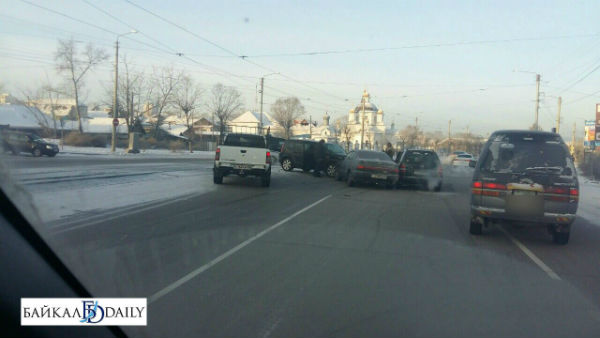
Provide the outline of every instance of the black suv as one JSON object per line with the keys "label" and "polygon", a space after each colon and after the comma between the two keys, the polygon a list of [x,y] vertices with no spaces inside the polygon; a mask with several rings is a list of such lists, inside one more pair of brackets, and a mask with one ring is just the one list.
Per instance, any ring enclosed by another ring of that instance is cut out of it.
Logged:
{"label": "black suv", "polygon": [[59,151],[58,145],[47,142],[37,135],[32,133],[23,132],[11,130],[0,130],[2,144],[5,151],[9,151],[16,155],[22,152],[27,152],[36,157],[46,155],[53,158]]}
{"label": "black suv", "polygon": [[[290,171],[298,167],[304,171],[309,171],[315,169],[314,156],[314,148],[317,142],[310,140],[286,140],[281,149],[279,159],[281,166],[285,171]],[[345,159],[346,154],[343,148],[337,144],[331,143],[325,143],[326,153],[325,151],[324,168],[326,175],[333,178],[336,174],[338,164]]]}

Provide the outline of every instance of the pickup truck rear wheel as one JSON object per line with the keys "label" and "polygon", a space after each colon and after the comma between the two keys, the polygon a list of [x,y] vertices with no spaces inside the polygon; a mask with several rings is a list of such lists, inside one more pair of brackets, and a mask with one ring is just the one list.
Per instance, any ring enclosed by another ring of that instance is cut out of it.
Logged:
{"label": "pickup truck rear wheel", "polygon": [[479,222],[472,219],[470,223],[470,227],[469,232],[473,235],[481,235],[482,233],[482,224]]}
{"label": "pickup truck rear wheel", "polygon": [[570,232],[560,232],[554,231],[552,235],[553,235],[553,242],[556,244],[561,245],[565,245],[568,243],[570,236]]}
{"label": "pickup truck rear wheel", "polygon": [[270,185],[271,173],[269,172],[261,177],[261,185],[264,187],[269,187]]}
{"label": "pickup truck rear wheel", "polygon": [[223,182],[223,176],[219,174],[215,173],[213,175],[213,180],[214,184],[222,184]]}
{"label": "pickup truck rear wheel", "polygon": [[40,149],[39,148],[35,148],[32,152],[33,156],[36,157],[41,157],[42,155],[42,153]]}
{"label": "pickup truck rear wheel", "polygon": [[283,170],[286,171],[290,171],[293,169],[293,165],[292,161],[288,158],[286,158],[282,160],[281,165]]}

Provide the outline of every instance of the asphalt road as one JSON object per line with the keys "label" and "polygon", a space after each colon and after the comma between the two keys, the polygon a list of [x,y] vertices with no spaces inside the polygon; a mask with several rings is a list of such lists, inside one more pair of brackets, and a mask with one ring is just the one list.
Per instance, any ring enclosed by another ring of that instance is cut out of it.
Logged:
{"label": "asphalt road", "polygon": [[[486,336],[503,337],[526,336],[553,337],[576,336],[597,336],[600,332],[600,224],[581,218],[577,220],[568,246],[555,246],[547,232],[502,225],[476,237],[469,234],[469,174],[446,172],[442,192],[385,189],[371,186],[347,187],[344,183],[296,172],[287,173],[275,168],[270,188],[261,188],[258,179],[226,178],[224,184],[212,190],[119,213],[110,218],[95,218],[92,223],[83,220],[48,231],[48,240],[93,294],[99,297],[149,297],[149,326],[142,328],[124,328],[127,333],[137,336],[293,337]],[[199,169],[210,167],[210,161],[193,160]],[[210,182],[212,178],[208,170],[200,179]]]}

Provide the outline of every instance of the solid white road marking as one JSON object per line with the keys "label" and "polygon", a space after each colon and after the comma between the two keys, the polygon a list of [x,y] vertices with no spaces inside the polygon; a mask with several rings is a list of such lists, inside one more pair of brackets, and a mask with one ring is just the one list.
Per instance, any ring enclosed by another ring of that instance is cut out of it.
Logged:
{"label": "solid white road marking", "polygon": [[561,280],[561,278],[549,267],[540,259],[523,244],[507,232],[503,227],[499,225],[498,228],[501,231],[522,251],[539,267],[551,278],[557,280]]}
{"label": "solid white road marking", "polygon": [[246,246],[289,221],[299,215],[324,201],[333,195],[328,195],[298,211],[255,235],[222,254],[216,258],[191,272],[159,291],[152,295],[148,299],[148,304],[152,303],[156,301],[179,287],[195,277],[206,271],[215,265],[232,255]]}

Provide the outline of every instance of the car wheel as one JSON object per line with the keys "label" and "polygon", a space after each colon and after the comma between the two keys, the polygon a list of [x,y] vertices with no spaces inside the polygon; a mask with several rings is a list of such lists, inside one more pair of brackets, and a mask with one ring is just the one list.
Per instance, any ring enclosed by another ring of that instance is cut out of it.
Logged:
{"label": "car wheel", "polygon": [[348,172],[347,175],[347,184],[349,187],[353,187],[355,183],[353,178],[351,172]]}
{"label": "car wheel", "polygon": [[47,155],[50,157],[55,157],[57,153],[51,153]]}
{"label": "car wheel", "polygon": [[290,171],[293,169],[293,165],[291,160],[288,158],[286,158],[282,160],[281,165],[283,170],[286,171]]}
{"label": "car wheel", "polygon": [[470,223],[470,225],[469,232],[473,235],[481,235],[482,233],[482,224],[479,222],[475,221],[472,219]]}
{"label": "car wheel", "polygon": [[261,185],[264,187],[269,187],[270,185],[271,173],[269,172],[261,177]]}
{"label": "car wheel", "polygon": [[219,174],[215,173],[213,175],[213,180],[214,184],[222,184],[223,182],[223,176]]}
{"label": "car wheel", "polygon": [[32,152],[32,153],[34,157],[38,157],[42,156],[41,150],[39,148],[35,148]]}
{"label": "car wheel", "polygon": [[331,163],[327,166],[326,171],[327,176],[332,177],[334,177],[336,175],[337,169],[336,171],[337,166],[333,163]]}
{"label": "car wheel", "polygon": [[568,243],[570,236],[570,232],[560,232],[554,231],[553,234],[553,242],[556,244],[562,245],[566,245]]}

